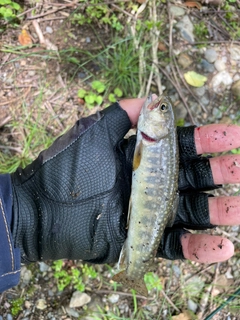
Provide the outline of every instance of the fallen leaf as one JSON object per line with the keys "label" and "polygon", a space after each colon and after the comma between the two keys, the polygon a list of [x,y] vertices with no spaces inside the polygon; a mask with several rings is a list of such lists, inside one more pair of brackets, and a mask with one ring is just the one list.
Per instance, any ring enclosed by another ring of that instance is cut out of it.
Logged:
{"label": "fallen leaf", "polygon": [[30,45],[32,44],[32,40],[27,30],[26,29],[22,29],[22,30],[18,37],[19,43],[24,46]]}
{"label": "fallen leaf", "polygon": [[199,2],[193,1],[186,1],[183,5],[187,7],[195,7],[199,9],[200,11],[202,7],[202,6]]}
{"label": "fallen leaf", "polygon": [[185,72],[184,77],[185,79],[188,84],[195,87],[202,87],[207,80],[207,77],[204,76],[199,74],[194,71],[190,71],[186,73]]}
{"label": "fallen leaf", "polygon": [[174,320],[191,320],[192,318],[190,312],[188,310],[184,310],[186,311],[182,311],[184,312],[179,314],[180,315],[172,316],[172,318]]}
{"label": "fallen leaf", "polygon": [[166,52],[168,50],[166,46],[163,42],[159,42],[158,45],[158,50]]}

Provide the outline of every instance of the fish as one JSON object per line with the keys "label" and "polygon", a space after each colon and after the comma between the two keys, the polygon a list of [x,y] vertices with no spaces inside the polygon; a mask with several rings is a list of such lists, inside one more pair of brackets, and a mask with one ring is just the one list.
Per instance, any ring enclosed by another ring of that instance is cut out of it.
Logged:
{"label": "fish", "polygon": [[137,293],[147,296],[148,292],[144,280],[144,274],[152,269],[160,241],[166,226],[171,226],[174,221],[178,204],[178,185],[179,163],[179,155],[177,133],[173,108],[169,98],[163,94],[154,100],[150,94],[147,98],[141,110],[138,121],[136,143],[133,160],[132,183],[131,194],[129,202],[127,229],[127,237],[120,254],[118,265],[119,272],[113,276],[113,280],[122,284],[128,288],[134,289]]}

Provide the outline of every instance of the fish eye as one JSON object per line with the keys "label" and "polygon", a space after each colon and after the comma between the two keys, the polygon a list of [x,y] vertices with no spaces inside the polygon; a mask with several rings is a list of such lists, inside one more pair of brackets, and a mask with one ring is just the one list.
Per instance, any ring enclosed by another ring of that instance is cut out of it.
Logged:
{"label": "fish eye", "polygon": [[163,112],[167,112],[168,110],[169,109],[167,104],[163,103],[162,103],[160,107],[161,111]]}

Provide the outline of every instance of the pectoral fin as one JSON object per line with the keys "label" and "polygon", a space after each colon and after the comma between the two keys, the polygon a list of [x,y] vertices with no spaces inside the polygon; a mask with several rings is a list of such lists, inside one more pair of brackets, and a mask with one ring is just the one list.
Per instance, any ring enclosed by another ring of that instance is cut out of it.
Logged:
{"label": "pectoral fin", "polygon": [[135,171],[139,166],[141,161],[142,155],[142,149],[143,145],[142,140],[136,145],[133,159],[133,171]]}

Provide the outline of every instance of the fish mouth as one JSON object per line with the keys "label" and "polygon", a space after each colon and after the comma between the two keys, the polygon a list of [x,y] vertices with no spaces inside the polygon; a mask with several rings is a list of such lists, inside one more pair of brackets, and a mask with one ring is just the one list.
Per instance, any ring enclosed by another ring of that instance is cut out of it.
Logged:
{"label": "fish mouth", "polygon": [[142,138],[147,141],[150,142],[156,142],[157,140],[147,135],[143,132],[141,132]]}

